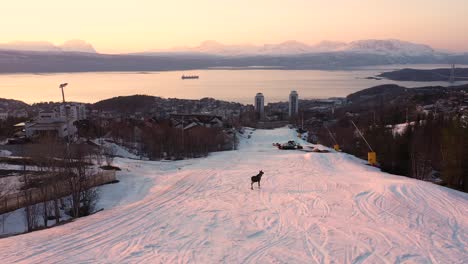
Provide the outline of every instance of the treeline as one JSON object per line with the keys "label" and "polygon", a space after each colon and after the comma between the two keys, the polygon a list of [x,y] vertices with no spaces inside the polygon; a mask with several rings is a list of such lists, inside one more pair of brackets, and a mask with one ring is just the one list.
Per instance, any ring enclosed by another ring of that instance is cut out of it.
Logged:
{"label": "treeline", "polygon": [[135,151],[138,155],[146,157],[153,160],[166,159],[177,159],[201,157],[208,155],[208,153],[218,151],[235,149],[237,146],[237,138],[232,128],[219,128],[198,126],[188,129],[177,128],[172,126],[170,120],[146,121],[130,120],[110,121],[104,125],[98,122],[86,125],[86,132],[82,128],[81,136],[89,137],[98,136],[105,136],[126,147]]}
{"label": "treeline", "polygon": [[151,159],[160,159],[167,158],[176,159],[201,157],[209,154],[207,153],[218,151],[235,149],[236,144],[235,133],[230,135],[226,135],[221,128],[217,128],[195,127],[188,130],[184,130],[166,126],[162,126],[156,129],[146,128],[142,130],[142,136],[141,141],[143,146],[142,149]]}
{"label": "treeline", "polygon": [[[396,123],[405,123],[404,109],[396,110],[384,118],[374,118],[344,117],[329,128],[334,135],[339,144],[344,151],[362,158],[367,158],[368,146],[357,134],[350,121],[353,119],[365,136],[372,148],[377,154],[377,158],[382,170],[394,174],[402,175],[417,179],[436,181],[440,179],[438,183],[468,193],[468,123],[464,115],[440,114],[418,115],[405,125],[401,125],[399,130],[387,125],[382,120],[392,120]],[[334,143],[325,128],[318,133],[320,143],[331,145]]]}

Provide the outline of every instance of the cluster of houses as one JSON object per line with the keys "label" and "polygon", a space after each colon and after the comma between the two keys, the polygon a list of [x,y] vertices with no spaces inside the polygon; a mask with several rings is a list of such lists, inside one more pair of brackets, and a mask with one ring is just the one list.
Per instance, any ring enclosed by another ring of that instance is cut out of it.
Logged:
{"label": "cluster of houses", "polygon": [[[55,136],[60,138],[73,137],[75,136],[78,130],[75,122],[87,119],[85,104],[71,103],[70,104],[62,105],[52,110],[48,110],[40,111],[38,115],[34,119],[18,125],[24,126],[24,135],[28,138],[33,138],[39,136]],[[171,125],[176,128],[180,128],[187,130],[198,127],[217,128],[223,128],[223,118],[220,116],[208,114],[170,114],[169,118]],[[112,118],[112,115],[105,115],[104,118]]]}
{"label": "cluster of houses", "polygon": [[191,129],[197,127],[218,128],[222,128],[223,124],[222,117],[213,115],[193,114],[172,114],[170,118],[172,126],[176,128],[180,128],[186,130]]}
{"label": "cluster of houses", "polygon": [[417,110],[420,112],[429,113],[463,113],[468,116],[468,93],[461,90],[460,94],[450,96],[446,99],[441,99],[437,100],[434,104],[422,105],[417,106]]}
{"label": "cluster of houses", "polygon": [[25,136],[29,138],[46,135],[55,136],[62,138],[75,136],[78,130],[74,122],[86,119],[86,109],[84,104],[72,103],[62,105],[52,110],[40,111],[37,117],[24,123],[24,128]]}
{"label": "cluster of houses", "polygon": [[0,98],[0,121],[4,121],[10,118],[27,118],[29,114],[28,111],[28,105],[22,102],[14,100],[4,99]]}
{"label": "cluster of houses", "polygon": [[9,118],[26,118],[28,117],[28,113],[26,109],[19,109],[11,111],[0,109],[0,120],[2,120],[3,121],[8,119]]}
{"label": "cluster of houses", "polygon": [[[98,110],[91,105],[88,109],[85,104],[75,103],[31,106],[36,115],[33,119],[17,125],[21,135],[15,135],[19,137],[31,138],[48,135],[64,138],[75,137],[78,131],[76,121],[87,120],[97,120],[100,126],[105,127],[109,124],[126,120],[145,122],[149,120],[170,120],[170,126],[186,130],[198,127],[217,128],[223,128],[226,122],[232,121],[240,117],[243,112],[255,111],[260,118],[261,122],[287,121],[286,117],[299,116],[299,94],[295,91],[291,91],[288,102],[272,103],[267,105],[268,116],[265,115],[265,100],[262,93],[258,93],[255,97],[254,106],[221,101],[209,98],[198,100],[165,99],[156,97],[153,103],[143,107],[137,111],[104,110]],[[301,100],[301,114],[311,108],[325,108],[329,110],[331,106],[336,105],[336,100],[313,102],[309,100]],[[284,116],[276,118],[271,112],[277,112]],[[180,114],[182,113],[198,113],[196,114]],[[26,111],[24,117],[29,116]]]}
{"label": "cluster of houses", "polygon": [[141,105],[138,109],[130,111],[122,111],[122,109],[114,108],[98,109],[100,108],[89,109],[88,114],[89,119],[96,119],[120,121],[124,119],[131,119],[144,121],[149,118],[155,118],[161,120],[166,119],[170,119],[172,114],[181,113],[199,113],[205,115],[212,115],[220,117],[225,120],[233,118],[239,117],[241,113],[249,110],[249,107],[241,104],[216,100],[211,98],[205,98],[198,100],[188,100],[171,98],[167,99],[155,97],[153,103],[146,103]]}

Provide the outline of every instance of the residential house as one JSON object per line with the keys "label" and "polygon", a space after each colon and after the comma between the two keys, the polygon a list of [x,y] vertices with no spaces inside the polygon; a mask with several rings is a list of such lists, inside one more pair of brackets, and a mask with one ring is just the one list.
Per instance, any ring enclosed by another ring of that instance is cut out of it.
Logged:
{"label": "residential house", "polygon": [[9,113],[7,112],[0,112],[0,120],[3,121],[7,120],[9,115]]}
{"label": "residential house", "polygon": [[173,127],[179,128],[183,128],[185,130],[190,129],[196,127],[204,127],[213,128],[211,127],[222,128],[223,126],[223,122],[221,117],[216,115],[194,114],[171,114],[170,119]]}
{"label": "residential house", "polygon": [[31,121],[25,122],[25,133],[27,138],[43,135],[49,135],[56,136],[62,138],[73,136],[77,134],[77,128],[74,124],[74,122],[86,119],[86,112],[83,104],[68,104],[64,106],[62,104],[57,110],[41,111],[37,117]]}

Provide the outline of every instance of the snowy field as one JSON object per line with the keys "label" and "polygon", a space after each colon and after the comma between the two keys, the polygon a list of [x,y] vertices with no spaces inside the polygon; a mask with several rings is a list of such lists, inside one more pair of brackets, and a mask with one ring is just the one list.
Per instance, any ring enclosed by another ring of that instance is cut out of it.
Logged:
{"label": "snowy field", "polygon": [[[250,139],[243,139],[239,150],[212,154],[208,158],[171,162],[154,162],[125,159],[115,160],[124,169],[119,175],[120,183],[103,187],[101,206],[109,209],[62,226],[0,240],[0,263],[465,263],[468,259],[468,194],[455,191],[428,183],[382,173],[376,169],[365,165],[363,161],[343,153],[309,153],[297,151],[282,151],[272,147],[272,142],[284,142],[294,138],[295,131],[284,128],[273,130],[256,130]],[[261,169],[265,172],[261,189],[250,190],[250,178]]]}

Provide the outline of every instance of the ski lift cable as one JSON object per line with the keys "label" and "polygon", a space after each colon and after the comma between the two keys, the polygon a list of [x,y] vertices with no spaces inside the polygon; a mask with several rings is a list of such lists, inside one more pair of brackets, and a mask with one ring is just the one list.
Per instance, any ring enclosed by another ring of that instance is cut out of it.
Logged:
{"label": "ski lift cable", "polygon": [[324,126],[327,130],[330,136],[333,140],[335,144],[338,144],[335,138],[329,129],[327,125],[324,124]]}
{"label": "ski lift cable", "polygon": [[351,122],[357,130],[359,134],[363,139],[369,148],[371,152],[374,152],[372,148],[361,132],[354,122],[351,120],[350,120]]}

